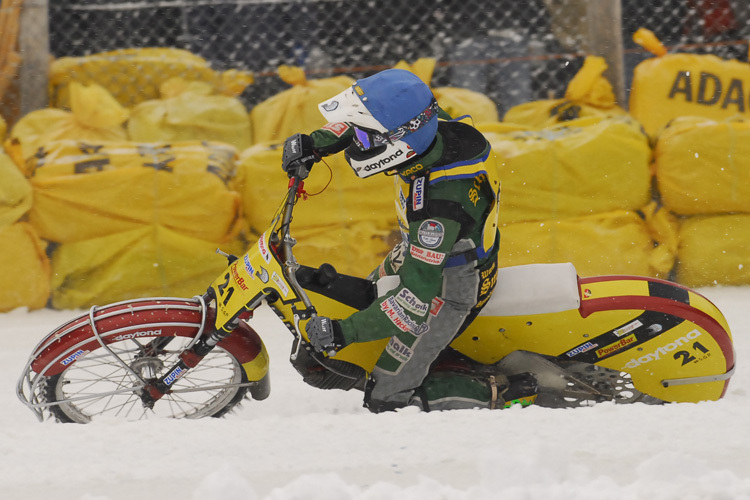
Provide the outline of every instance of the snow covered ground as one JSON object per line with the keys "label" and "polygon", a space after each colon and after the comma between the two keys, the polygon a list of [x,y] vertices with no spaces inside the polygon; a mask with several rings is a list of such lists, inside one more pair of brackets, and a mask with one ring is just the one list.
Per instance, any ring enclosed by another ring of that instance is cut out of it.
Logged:
{"label": "snow covered ground", "polygon": [[[734,333],[738,367],[726,397],[718,402],[656,406],[604,404],[570,411],[539,408],[422,413],[409,409],[390,414],[372,415],[362,408],[360,392],[321,391],[305,386],[287,362],[292,337],[282,328],[264,337],[272,358],[272,395],[266,402],[249,402],[227,418],[195,421],[154,420],[139,422],[104,421],[86,425],[40,423],[15,397],[15,384],[30,351],[45,333],[77,313],[72,311],[14,311],[0,315],[0,374],[3,389],[0,394],[0,498],[10,500],[99,500],[164,499],[221,500],[300,499],[311,500],[448,499],[452,500],[511,499],[701,499],[729,500],[750,499],[750,372],[742,361],[750,357],[750,287],[700,290],[723,310]],[[262,315],[253,321],[267,325],[273,318]]]}

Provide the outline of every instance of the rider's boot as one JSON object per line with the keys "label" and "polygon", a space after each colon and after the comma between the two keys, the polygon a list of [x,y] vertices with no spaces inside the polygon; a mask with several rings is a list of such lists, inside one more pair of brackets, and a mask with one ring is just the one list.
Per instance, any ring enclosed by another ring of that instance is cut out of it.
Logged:
{"label": "rider's boot", "polygon": [[537,378],[531,373],[526,372],[507,376],[500,374],[489,375],[489,383],[492,396],[489,404],[491,409],[501,409],[510,407],[519,404],[524,407],[533,404],[538,394]]}

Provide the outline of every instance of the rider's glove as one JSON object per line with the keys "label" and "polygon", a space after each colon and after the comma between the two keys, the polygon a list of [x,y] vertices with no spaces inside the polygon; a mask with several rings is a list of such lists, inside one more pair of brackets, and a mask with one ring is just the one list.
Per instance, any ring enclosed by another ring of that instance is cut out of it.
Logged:
{"label": "rider's glove", "polygon": [[326,352],[337,351],[345,345],[344,339],[338,323],[327,317],[319,316],[315,316],[309,320],[305,327],[310,343],[316,352]]}
{"label": "rider's glove", "polygon": [[285,140],[282,159],[282,167],[289,177],[295,174],[299,175],[303,178],[306,178],[313,164],[321,158],[315,152],[312,138],[308,135],[298,133],[291,136]]}

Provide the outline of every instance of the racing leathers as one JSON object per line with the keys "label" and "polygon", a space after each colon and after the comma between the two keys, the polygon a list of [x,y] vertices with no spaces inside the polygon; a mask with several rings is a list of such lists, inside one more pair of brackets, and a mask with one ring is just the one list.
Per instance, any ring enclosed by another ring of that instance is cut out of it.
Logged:
{"label": "racing leathers", "polygon": [[[436,138],[427,151],[399,165],[395,181],[395,202],[402,239],[368,278],[374,281],[396,274],[400,279],[397,286],[377,299],[368,307],[334,323],[344,345],[390,338],[372,372],[365,390],[365,406],[375,412],[390,410],[416,404],[426,410],[484,407],[494,404],[492,384],[477,378],[455,374],[431,374],[430,370],[437,357],[470,322],[488,300],[496,284],[499,237],[497,225],[497,205],[500,185],[490,145],[481,133],[468,124],[458,121],[440,121]],[[345,123],[327,125],[311,133],[316,153],[325,156],[341,151],[351,144],[353,132]]]}

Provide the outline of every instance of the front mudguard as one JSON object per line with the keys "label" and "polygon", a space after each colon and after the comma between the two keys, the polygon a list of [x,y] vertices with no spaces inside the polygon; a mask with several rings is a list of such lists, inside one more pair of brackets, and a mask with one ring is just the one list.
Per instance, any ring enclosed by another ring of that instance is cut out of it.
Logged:
{"label": "front mudguard", "polygon": [[[92,309],[53,330],[37,345],[28,360],[17,387],[19,398],[32,406],[37,406],[35,400],[38,388],[45,378],[58,375],[82,356],[89,352],[104,348],[109,344],[130,338],[179,336],[197,340],[212,330],[214,312],[200,296],[190,299],[166,297],[130,300]],[[248,390],[255,399],[265,399],[270,394],[269,356],[262,339],[246,322],[240,321],[236,329],[218,344],[241,363],[246,380],[251,383]]]}

